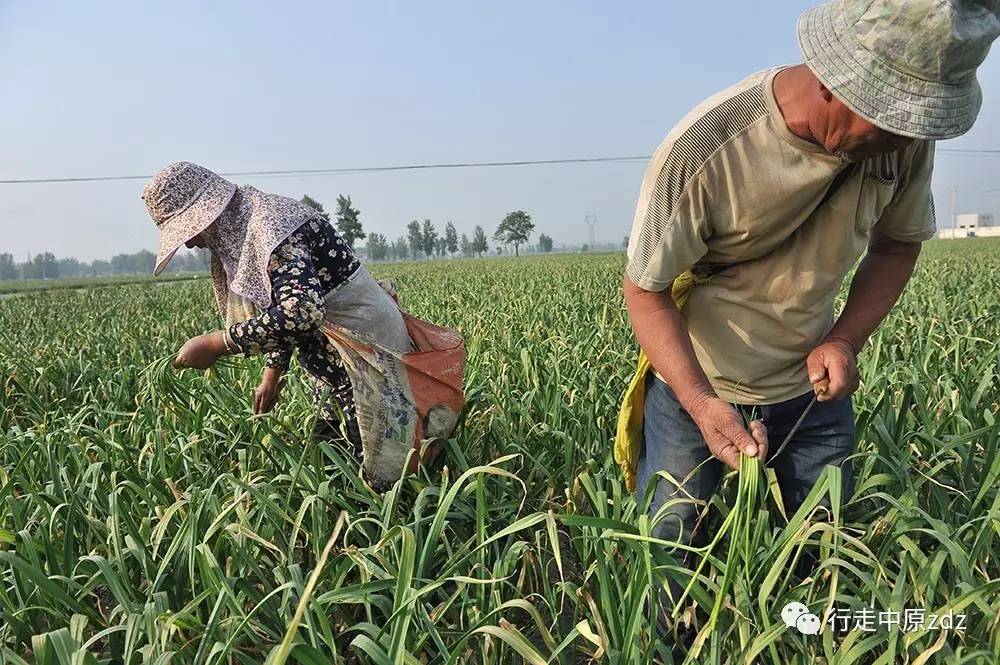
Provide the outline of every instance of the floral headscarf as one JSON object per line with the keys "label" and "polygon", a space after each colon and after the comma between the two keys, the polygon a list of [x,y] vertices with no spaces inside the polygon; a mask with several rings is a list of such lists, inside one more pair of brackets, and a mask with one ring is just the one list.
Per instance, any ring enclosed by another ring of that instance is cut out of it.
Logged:
{"label": "floral headscarf", "polygon": [[165,167],[148,182],[143,191],[143,198],[151,216],[161,232],[155,275],[159,273],[182,244],[201,234],[212,253],[213,286],[220,312],[229,324],[254,316],[254,306],[263,309],[271,304],[271,288],[267,269],[271,253],[305,222],[319,217],[318,211],[291,198],[263,192],[249,186],[237,186],[206,168],[190,162],[176,162]]}
{"label": "floral headscarf", "polygon": [[254,316],[253,306],[263,309],[271,305],[271,287],[267,269],[270,256],[277,247],[303,224],[318,217],[318,211],[291,198],[263,192],[251,186],[239,186],[226,210],[201,234],[212,253],[212,269],[213,285],[220,312],[229,325]]}

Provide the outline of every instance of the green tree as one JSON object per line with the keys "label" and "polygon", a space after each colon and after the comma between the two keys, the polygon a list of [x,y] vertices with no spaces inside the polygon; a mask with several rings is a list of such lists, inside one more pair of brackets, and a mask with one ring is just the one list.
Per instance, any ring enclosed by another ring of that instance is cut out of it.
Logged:
{"label": "green tree", "polygon": [[54,255],[50,252],[45,252],[35,256],[32,262],[32,276],[37,279],[48,279],[59,277],[58,263]]}
{"label": "green tree", "polygon": [[423,252],[424,242],[420,224],[417,220],[413,220],[407,225],[408,235],[408,244],[414,260],[418,258],[419,254]]}
{"label": "green tree", "polygon": [[467,235],[463,233],[459,244],[460,252],[463,257],[471,257],[473,253],[470,242]]}
{"label": "green tree", "polygon": [[452,255],[456,253],[459,249],[458,236],[457,231],[453,223],[449,221],[446,225],[445,236],[447,252]]}
{"label": "green tree", "polygon": [[373,232],[368,235],[367,253],[369,259],[375,261],[384,260],[388,253],[388,243],[386,237],[382,234]]}
{"label": "green tree", "polygon": [[437,233],[430,219],[425,219],[423,223],[422,234],[422,248],[425,256],[429,258],[435,253],[436,243],[438,237]]}
{"label": "green tree", "polygon": [[436,239],[435,244],[436,256],[443,257],[448,251],[448,243],[446,237],[443,236]]}
{"label": "green tree", "polygon": [[57,267],[59,276],[63,278],[71,278],[80,277],[82,264],[76,258],[62,258],[57,260]]}
{"label": "green tree", "polygon": [[539,252],[546,253],[552,252],[553,246],[553,239],[545,234],[540,234],[538,241],[538,248]]}
{"label": "green tree", "polygon": [[13,280],[19,278],[19,273],[13,257],[10,253],[0,254],[0,280]]}
{"label": "green tree", "polygon": [[403,260],[407,258],[408,254],[408,245],[406,237],[400,235],[391,247],[391,254],[393,259]]}
{"label": "green tree", "polygon": [[356,240],[364,239],[366,235],[359,219],[360,211],[352,205],[350,196],[339,195],[337,201],[336,225],[340,234],[348,246],[353,249]]}
{"label": "green tree", "polygon": [[302,203],[318,211],[323,219],[328,222],[330,221],[330,217],[329,213],[325,211],[323,205],[319,202],[312,198],[307,194],[302,196],[301,203]]}
{"label": "green tree", "polygon": [[141,250],[133,255],[133,268],[137,274],[145,274],[152,273],[154,269],[156,261],[156,255],[147,250]]}
{"label": "green tree", "polygon": [[489,250],[486,234],[481,226],[477,225],[474,230],[471,245],[471,250],[475,255],[480,256]]}
{"label": "green tree", "polygon": [[494,239],[505,244],[513,244],[515,248],[515,256],[518,256],[519,245],[523,243],[527,242],[534,227],[530,215],[523,211],[518,210],[508,213],[500,223],[494,235]]}

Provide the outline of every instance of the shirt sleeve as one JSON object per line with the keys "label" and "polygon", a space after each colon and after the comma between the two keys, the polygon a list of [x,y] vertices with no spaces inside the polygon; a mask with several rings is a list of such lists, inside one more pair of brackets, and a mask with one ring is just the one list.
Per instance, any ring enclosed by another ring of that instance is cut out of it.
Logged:
{"label": "shirt sleeve", "polygon": [[706,192],[700,175],[701,163],[686,155],[687,151],[675,149],[673,139],[669,136],[655,153],[647,168],[642,185],[629,240],[626,274],[635,285],[648,291],[664,291],[676,277],[693,265],[707,253],[706,242],[710,235]]}
{"label": "shirt sleeve", "polygon": [[922,242],[934,236],[936,231],[935,214],[931,185],[935,145],[933,141],[921,141],[904,152],[900,159],[897,188],[892,198],[873,228],[889,238],[904,242]]}
{"label": "shirt sleeve", "polygon": [[246,356],[264,353],[273,354],[268,361],[283,362],[285,367],[295,345],[313,340],[324,317],[324,294],[307,243],[301,234],[293,234],[277,248],[271,257],[268,269],[272,290],[272,306],[256,317],[233,325],[229,330],[231,339]]}
{"label": "shirt sleeve", "polygon": [[265,365],[266,367],[279,369],[283,371],[288,369],[291,360],[292,352],[291,348],[285,348],[265,353]]}

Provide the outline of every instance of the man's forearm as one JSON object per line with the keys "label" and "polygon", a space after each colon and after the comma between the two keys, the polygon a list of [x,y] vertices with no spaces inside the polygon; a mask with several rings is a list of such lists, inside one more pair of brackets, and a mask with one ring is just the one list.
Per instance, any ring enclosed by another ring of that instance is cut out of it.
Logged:
{"label": "man's forearm", "polygon": [[671,297],[669,288],[662,292],[645,291],[637,286],[626,276],[623,285],[625,299],[633,329],[639,343],[653,366],[669,385],[684,408],[690,413],[694,413],[702,401],[716,395],[695,355],[686,324]]}
{"label": "man's forearm", "polygon": [[851,344],[856,354],[881,323],[898,300],[911,276],[920,250],[920,243],[904,243],[882,237],[873,239],[866,255],[856,271],[844,309],[826,338],[839,339]]}

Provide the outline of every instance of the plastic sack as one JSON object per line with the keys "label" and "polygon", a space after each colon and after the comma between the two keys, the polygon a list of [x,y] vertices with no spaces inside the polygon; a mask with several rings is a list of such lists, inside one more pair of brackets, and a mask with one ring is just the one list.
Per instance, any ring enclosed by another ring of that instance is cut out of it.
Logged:
{"label": "plastic sack", "polygon": [[[464,341],[459,332],[411,316],[399,308],[413,347],[411,351],[403,351],[326,319],[321,329],[339,353],[351,381],[363,451],[363,468],[366,479],[375,487],[383,487],[397,481],[403,473],[410,450],[417,449],[408,469],[412,473],[419,461],[430,462],[440,447],[440,440],[453,435],[465,401],[463,386],[465,355]],[[391,285],[380,284],[395,299]]]}

